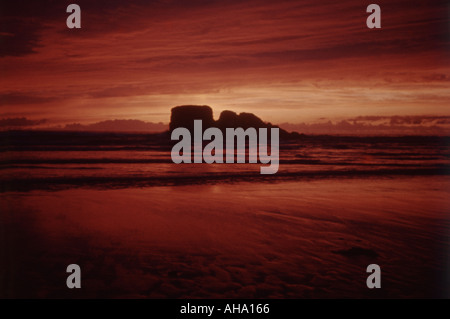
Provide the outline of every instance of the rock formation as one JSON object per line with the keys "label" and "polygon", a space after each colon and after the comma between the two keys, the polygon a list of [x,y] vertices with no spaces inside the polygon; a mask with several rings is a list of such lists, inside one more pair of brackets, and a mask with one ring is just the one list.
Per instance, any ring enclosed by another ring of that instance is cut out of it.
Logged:
{"label": "rock formation", "polygon": [[[171,131],[178,127],[184,127],[193,132],[194,119],[202,120],[203,129],[210,127],[217,127],[223,131],[227,128],[235,128],[242,127],[244,130],[250,127],[259,128],[276,128],[277,126],[264,122],[257,116],[251,113],[242,113],[238,114],[232,111],[226,110],[221,113],[217,121],[214,120],[212,108],[208,106],[188,105],[178,106],[171,109],[171,118],[169,127]],[[281,139],[294,139],[301,136],[297,132],[290,133],[280,128],[279,131]]]}

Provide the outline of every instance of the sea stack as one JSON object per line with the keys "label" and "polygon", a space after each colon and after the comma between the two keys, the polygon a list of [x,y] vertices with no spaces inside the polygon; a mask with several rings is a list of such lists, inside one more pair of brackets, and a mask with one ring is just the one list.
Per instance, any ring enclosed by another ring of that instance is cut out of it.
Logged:
{"label": "sea stack", "polygon": [[169,128],[171,133],[175,128],[182,127],[186,128],[193,133],[194,125],[194,120],[202,120],[203,128],[206,129],[214,126],[215,122],[213,118],[213,112],[211,107],[205,105],[201,106],[195,105],[185,105],[172,108],[171,112],[171,116]]}
{"label": "sea stack", "polygon": [[[225,110],[220,114],[219,118],[216,122],[213,117],[213,111],[210,106],[202,105],[183,105],[172,108],[171,113],[171,118],[169,127],[171,132],[178,127],[183,127],[188,129],[192,133],[194,129],[194,120],[202,120],[203,131],[210,127],[216,127],[225,132],[226,128],[235,128],[242,127],[244,130],[252,127],[256,129],[263,128],[278,128],[278,126],[265,122],[252,113],[248,113],[244,112],[239,114],[229,110]],[[295,132],[290,133],[280,128],[279,131],[279,135],[281,139],[297,139],[301,135]]]}

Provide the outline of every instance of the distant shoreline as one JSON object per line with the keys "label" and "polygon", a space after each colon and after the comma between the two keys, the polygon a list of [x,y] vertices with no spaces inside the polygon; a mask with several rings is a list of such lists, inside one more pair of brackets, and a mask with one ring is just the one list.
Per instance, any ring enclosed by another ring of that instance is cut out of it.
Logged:
{"label": "distant shoreline", "polygon": [[[161,131],[151,131],[151,132],[136,130],[138,131],[124,131],[118,130],[114,131],[110,130],[78,130],[56,129],[8,129],[6,130],[0,130],[0,135],[12,133],[48,133],[71,134],[78,134],[82,135],[89,134],[119,134],[142,135],[159,135],[168,134],[169,130]],[[310,133],[308,134],[296,132],[303,137],[341,137],[356,138],[387,137],[398,138],[425,137],[429,137],[450,138],[450,133],[446,134],[426,134],[422,133],[412,134],[387,133],[383,134],[360,134],[330,133]]]}

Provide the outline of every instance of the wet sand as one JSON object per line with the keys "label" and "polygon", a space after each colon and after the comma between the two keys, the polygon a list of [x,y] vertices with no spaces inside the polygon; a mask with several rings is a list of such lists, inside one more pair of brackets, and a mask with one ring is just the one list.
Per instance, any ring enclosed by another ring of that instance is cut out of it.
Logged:
{"label": "wet sand", "polygon": [[[2,250],[0,254],[0,297],[39,298],[282,298],[364,298],[450,297],[450,290],[450,209],[449,204],[450,182],[447,176],[352,178],[293,181],[273,183],[251,183],[133,188],[111,190],[77,189],[54,191],[9,192],[0,194]],[[66,266],[73,263],[80,265],[82,273],[82,289],[71,290],[66,287]],[[382,289],[366,288],[366,267],[373,263],[380,265],[382,272]]]}

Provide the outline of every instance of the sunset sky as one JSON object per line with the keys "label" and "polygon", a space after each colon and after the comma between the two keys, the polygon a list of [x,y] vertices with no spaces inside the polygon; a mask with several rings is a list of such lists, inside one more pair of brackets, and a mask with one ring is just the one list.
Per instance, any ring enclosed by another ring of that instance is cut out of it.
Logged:
{"label": "sunset sky", "polygon": [[[450,122],[450,21],[450,6],[447,1],[375,1],[381,8],[382,29],[368,29],[366,25],[366,7],[371,1],[350,0],[332,1],[193,0],[71,1],[42,0],[38,1],[2,1],[0,8],[0,119],[24,118],[37,124],[62,125],[73,123],[87,124],[105,120],[126,119],[168,123],[171,109],[175,105],[192,104],[211,105],[217,118],[221,110],[229,109],[239,112],[253,112],[266,121],[297,123],[325,120],[337,121],[354,118],[381,118],[413,116],[441,116]],[[66,6],[76,2],[81,8],[81,29],[68,29],[66,25]]]}

